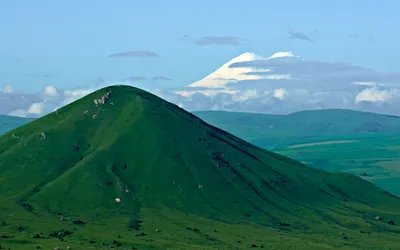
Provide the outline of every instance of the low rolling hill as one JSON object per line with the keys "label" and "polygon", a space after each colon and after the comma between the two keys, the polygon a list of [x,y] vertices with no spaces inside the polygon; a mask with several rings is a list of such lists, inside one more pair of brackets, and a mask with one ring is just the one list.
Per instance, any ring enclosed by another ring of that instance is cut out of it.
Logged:
{"label": "low rolling hill", "polygon": [[206,121],[254,144],[303,162],[308,165],[330,171],[340,171],[356,174],[394,194],[400,196],[400,117],[348,110],[316,110],[312,111],[304,111],[287,115],[272,115],[248,113],[235,113],[214,111],[196,112],[195,114]]}
{"label": "low rolling hill", "polygon": [[207,111],[195,112],[194,114],[204,120],[249,141],[261,147],[272,149],[291,145],[297,142],[301,143],[308,140],[310,141],[317,138],[330,136],[340,138],[348,136],[374,136],[375,133],[395,134],[400,137],[400,117],[380,114],[349,110],[333,109],[327,109],[323,110],[314,110],[297,112],[287,115],[275,115],[252,113],[224,112],[225,111]]}
{"label": "low rolling hill", "polygon": [[142,90],[125,86],[114,86],[101,89],[52,113],[0,136],[0,218],[3,249],[31,249],[37,246],[47,249],[56,247],[78,249],[96,249],[113,247],[124,249],[222,249],[262,247],[269,249],[400,249],[400,228],[397,224],[400,220],[400,199],[356,176],[344,173],[332,173],[312,168],[301,163],[257,147],[207,123],[178,107]]}

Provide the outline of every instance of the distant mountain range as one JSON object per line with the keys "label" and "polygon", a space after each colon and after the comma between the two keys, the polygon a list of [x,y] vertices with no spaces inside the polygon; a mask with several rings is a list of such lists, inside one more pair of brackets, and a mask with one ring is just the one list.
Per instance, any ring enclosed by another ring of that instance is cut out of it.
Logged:
{"label": "distant mountain range", "polygon": [[12,116],[0,115],[0,135],[1,135],[13,129],[23,125],[29,122],[34,120],[35,119],[27,118],[16,117]]}
{"label": "distant mountain range", "polygon": [[194,114],[207,122],[230,132],[244,139],[261,147],[272,149],[323,136],[342,137],[348,135],[352,135],[378,132],[393,133],[400,133],[400,117],[373,113],[349,110],[333,109],[331,110],[314,110],[297,112],[287,115],[274,115],[250,113],[243,113],[216,111],[195,112]]}

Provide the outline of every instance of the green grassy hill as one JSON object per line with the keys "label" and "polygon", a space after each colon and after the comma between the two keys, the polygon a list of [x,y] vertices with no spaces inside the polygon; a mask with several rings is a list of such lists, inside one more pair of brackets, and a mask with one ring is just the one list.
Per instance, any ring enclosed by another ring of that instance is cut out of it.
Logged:
{"label": "green grassy hill", "polygon": [[1,135],[11,130],[27,123],[33,120],[34,119],[28,118],[14,117],[12,116],[0,115],[0,135]]}
{"label": "green grassy hill", "polygon": [[341,171],[359,175],[363,178],[400,197],[400,137],[400,117],[355,111],[347,110],[315,110],[313,111],[305,111],[281,116],[260,114],[238,113],[209,111],[205,112],[196,112],[195,114],[211,124],[222,128],[254,144],[303,162],[313,167],[331,171]]}
{"label": "green grassy hill", "polygon": [[193,115],[147,92],[127,86],[113,86],[97,91],[48,115],[0,136],[0,229],[3,248],[20,249],[45,248],[99,249],[112,247],[124,249],[246,249],[254,247],[273,249],[388,249],[400,248],[400,227],[395,223],[400,221],[400,199],[352,174],[332,173],[312,168],[280,155],[259,148],[204,122]]}

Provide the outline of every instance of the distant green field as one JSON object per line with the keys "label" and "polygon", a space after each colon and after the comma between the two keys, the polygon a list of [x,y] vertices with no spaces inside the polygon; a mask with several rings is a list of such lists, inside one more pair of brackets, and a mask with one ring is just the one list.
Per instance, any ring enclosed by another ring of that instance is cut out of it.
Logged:
{"label": "distant green field", "polygon": [[[311,166],[324,169],[330,171],[341,171],[356,174],[394,194],[400,196],[400,136],[383,135],[380,133],[376,133],[375,138],[370,136],[363,138],[357,136],[357,140],[345,143],[314,145],[308,145],[293,148],[286,147],[273,150],[278,153],[303,162]],[[323,137],[316,139],[302,142],[307,143],[318,141],[323,142],[332,139]],[[352,136],[346,136],[344,139],[350,140]]]}
{"label": "distant green field", "polygon": [[283,116],[273,115],[223,112],[196,112],[195,114],[211,124],[222,128],[250,142],[275,152],[295,159],[314,167],[332,171],[339,171],[353,173],[400,197],[400,117],[345,110],[319,110],[317,111],[305,111]]}

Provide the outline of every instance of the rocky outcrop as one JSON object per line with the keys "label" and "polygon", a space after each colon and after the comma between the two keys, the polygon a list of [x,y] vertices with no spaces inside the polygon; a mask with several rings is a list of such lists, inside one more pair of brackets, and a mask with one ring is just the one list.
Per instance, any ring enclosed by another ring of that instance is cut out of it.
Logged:
{"label": "rocky outcrop", "polygon": [[[93,101],[96,106],[96,107],[100,107],[97,105],[104,104],[105,104],[110,100],[111,96],[111,91],[108,91],[107,93],[100,98],[98,99],[94,99]],[[100,109],[96,111],[96,113],[92,115],[92,118],[95,119],[98,117]],[[85,114],[88,112],[86,111],[83,113]],[[110,104],[113,105],[113,103]]]}
{"label": "rocky outcrop", "polygon": [[97,105],[102,104],[106,104],[109,100],[111,96],[111,91],[108,91],[107,93],[100,98],[98,99],[94,99],[94,103]]}

